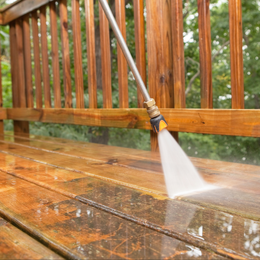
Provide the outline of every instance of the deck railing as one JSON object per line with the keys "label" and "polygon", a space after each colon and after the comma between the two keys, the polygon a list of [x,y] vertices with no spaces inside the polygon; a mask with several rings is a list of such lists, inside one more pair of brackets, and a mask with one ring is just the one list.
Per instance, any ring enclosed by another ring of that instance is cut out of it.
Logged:
{"label": "deck railing", "polygon": [[[100,5],[99,16],[102,75],[97,75],[96,69],[94,11],[94,0],[85,0],[85,9],[80,11],[79,0],[71,0],[73,44],[74,50],[69,49],[68,22],[67,0],[52,1],[46,0],[25,0],[14,3],[1,11],[0,23],[10,27],[10,38],[13,109],[0,109],[0,119],[14,119],[14,133],[24,132],[29,133],[28,121],[35,121],[86,125],[95,126],[135,128],[142,129],[151,129],[149,119],[143,106],[143,98],[138,90],[138,109],[129,109],[128,78],[127,64],[119,45],[117,53],[118,64],[119,108],[113,108],[112,100],[110,35],[108,22]],[[171,1],[158,0],[154,1],[146,1],[147,23],[147,46],[148,68],[146,68],[144,5],[143,0],[133,0],[134,6],[135,39],[136,63],[144,82],[146,82],[146,69],[148,69],[148,81],[150,97],[155,98],[156,102],[169,124],[169,130],[176,132],[183,132],[260,137],[260,110],[244,110],[243,54],[242,49],[242,25],[241,0],[229,0],[230,48],[231,68],[232,109],[213,109],[211,37],[210,21],[209,0],[198,0],[198,12],[201,88],[201,109],[185,109],[185,78],[183,32],[183,13],[181,0]],[[88,66],[88,77],[89,107],[85,110],[82,60],[82,45],[86,45]],[[125,0],[115,0],[115,9],[116,19],[124,37],[126,37],[125,14]],[[72,109],[72,89],[70,55],[73,50],[74,58],[76,109]],[[97,109],[97,77],[102,77],[103,109]],[[86,34],[87,42],[82,42],[81,31],[80,12],[84,12],[86,27]],[[61,87],[59,56],[59,33],[61,44],[63,78]],[[48,46],[46,21],[50,21],[51,51]],[[50,75],[52,74],[54,99],[51,98]],[[152,135],[152,149],[156,150],[156,135]],[[64,107],[61,101],[61,89],[64,89]],[[49,52],[52,59],[52,68],[49,70]],[[2,97],[0,93],[0,106],[2,106]],[[4,124],[0,121],[0,132]],[[33,43],[31,51],[31,36]],[[35,67],[32,71],[32,61]],[[32,87],[35,86],[35,96]]]}

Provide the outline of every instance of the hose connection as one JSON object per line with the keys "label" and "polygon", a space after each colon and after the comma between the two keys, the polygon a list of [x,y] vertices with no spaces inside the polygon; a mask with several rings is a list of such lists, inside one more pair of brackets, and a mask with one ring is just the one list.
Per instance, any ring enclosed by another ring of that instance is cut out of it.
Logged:
{"label": "hose connection", "polygon": [[168,125],[166,121],[162,115],[161,115],[159,110],[155,103],[155,100],[153,99],[148,100],[150,101],[145,101],[144,104],[144,106],[147,110],[148,114],[151,119],[150,118],[150,122],[155,133],[158,133],[164,129],[167,128]]}

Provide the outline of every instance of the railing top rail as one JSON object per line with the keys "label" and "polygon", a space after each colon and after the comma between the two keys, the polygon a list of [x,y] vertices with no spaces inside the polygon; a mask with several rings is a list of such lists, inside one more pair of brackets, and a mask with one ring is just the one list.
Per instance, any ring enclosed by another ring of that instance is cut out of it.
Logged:
{"label": "railing top rail", "polygon": [[33,11],[34,10],[39,8],[44,5],[48,4],[48,3],[54,1],[52,0],[17,0],[17,1],[1,9],[0,10],[0,25],[6,25],[13,21],[14,20],[24,15]]}

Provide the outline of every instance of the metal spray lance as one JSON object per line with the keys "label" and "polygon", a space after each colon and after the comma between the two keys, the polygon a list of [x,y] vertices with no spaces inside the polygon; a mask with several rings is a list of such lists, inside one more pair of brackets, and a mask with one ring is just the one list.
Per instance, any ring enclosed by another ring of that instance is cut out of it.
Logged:
{"label": "metal spray lance", "polygon": [[144,105],[147,110],[153,130],[157,133],[167,127],[167,123],[162,115],[161,115],[159,110],[155,103],[155,100],[150,97],[148,92],[143,81],[139,72],[132,57],[124,39],[118,26],[110,8],[106,0],[99,0],[100,3],[112,28],[113,31],[121,48],[127,61],[130,68],[140,89],[145,101]]}

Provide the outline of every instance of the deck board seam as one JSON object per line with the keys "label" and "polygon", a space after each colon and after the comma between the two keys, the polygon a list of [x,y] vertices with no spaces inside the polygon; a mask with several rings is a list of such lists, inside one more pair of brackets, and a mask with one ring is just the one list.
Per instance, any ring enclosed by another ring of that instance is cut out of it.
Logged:
{"label": "deck board seam", "polygon": [[[223,247],[217,246],[211,243],[200,240],[198,240],[192,236],[177,232],[172,232],[174,231],[164,228],[163,228],[158,225],[140,218],[133,216],[129,215],[96,202],[89,199],[84,198],[79,195],[75,196],[70,195],[70,193],[66,193],[61,190],[57,189],[56,190],[47,185],[42,185],[36,182],[34,182],[28,178],[22,177],[19,175],[0,169],[0,172],[2,172],[23,180],[36,185],[43,188],[59,193],[71,199],[73,199],[89,205],[103,211],[134,223],[145,227],[160,233],[187,243],[192,244],[192,245],[208,251],[212,251],[217,254],[232,259],[247,259],[247,255],[240,254],[232,250]],[[0,215],[2,212],[0,208]]]}
{"label": "deck board seam", "polygon": [[[1,143],[3,143],[15,145],[28,148],[37,150],[42,151],[44,151],[50,153],[58,154],[64,156],[73,157],[71,158],[76,158],[84,160],[89,160],[94,162],[98,162],[102,163],[107,164],[107,161],[98,159],[95,159],[87,157],[83,157],[59,152],[46,149],[22,144],[18,143],[11,142],[2,140],[0,140]],[[110,165],[112,165],[125,168],[139,170],[140,172],[140,168],[134,167],[129,166],[118,163],[113,163]],[[153,174],[162,175],[161,173],[158,173],[154,171],[145,169],[145,171]],[[37,141],[39,140],[35,140],[33,141]]]}

